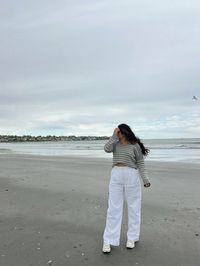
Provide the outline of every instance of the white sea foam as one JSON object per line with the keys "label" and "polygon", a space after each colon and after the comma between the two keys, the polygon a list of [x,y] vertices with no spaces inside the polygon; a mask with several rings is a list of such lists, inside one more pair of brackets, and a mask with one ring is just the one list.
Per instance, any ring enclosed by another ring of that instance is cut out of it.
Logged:
{"label": "white sea foam", "polygon": [[[0,153],[6,154],[4,153],[29,154],[36,155],[59,156],[63,156],[67,155],[74,156],[95,157],[110,158],[113,156],[104,152],[103,147],[106,141],[100,141],[70,141],[48,142],[36,142],[4,143],[0,143]],[[162,140],[158,139],[159,140],[143,140],[144,144],[150,149],[150,154],[147,158],[147,160],[170,161],[186,161],[200,163],[200,139],[166,139]]]}

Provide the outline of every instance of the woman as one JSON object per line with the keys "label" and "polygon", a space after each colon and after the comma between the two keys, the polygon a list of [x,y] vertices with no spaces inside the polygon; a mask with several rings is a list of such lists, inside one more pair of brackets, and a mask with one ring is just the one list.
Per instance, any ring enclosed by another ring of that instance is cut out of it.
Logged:
{"label": "woman", "polygon": [[114,131],[112,136],[104,147],[105,152],[113,153],[113,162],[109,187],[109,194],[107,215],[106,224],[103,237],[104,241],[102,252],[106,253],[110,253],[111,249],[111,245],[115,246],[119,246],[123,210],[124,196],[128,206],[128,227],[126,247],[131,249],[135,247],[135,242],[139,241],[141,217],[141,185],[139,175],[142,179],[145,187],[150,187],[150,182],[147,176],[144,163],[144,157],[148,154],[149,150],[145,148],[142,142],[135,135],[129,126],[125,124],[120,124]]}

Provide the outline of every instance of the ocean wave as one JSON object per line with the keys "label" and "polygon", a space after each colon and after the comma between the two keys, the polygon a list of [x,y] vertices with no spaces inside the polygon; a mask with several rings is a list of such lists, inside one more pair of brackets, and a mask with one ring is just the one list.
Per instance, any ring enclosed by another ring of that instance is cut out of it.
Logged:
{"label": "ocean wave", "polygon": [[180,145],[182,146],[178,146],[164,147],[165,146],[161,147],[160,146],[158,147],[154,146],[150,147],[147,147],[151,150],[152,149],[158,149],[165,150],[170,149],[168,150],[179,149],[192,149],[193,151],[193,149],[197,150],[200,149],[200,147],[188,146]]}
{"label": "ocean wave", "polygon": [[11,153],[13,151],[10,149],[4,148],[0,148],[0,153]]}

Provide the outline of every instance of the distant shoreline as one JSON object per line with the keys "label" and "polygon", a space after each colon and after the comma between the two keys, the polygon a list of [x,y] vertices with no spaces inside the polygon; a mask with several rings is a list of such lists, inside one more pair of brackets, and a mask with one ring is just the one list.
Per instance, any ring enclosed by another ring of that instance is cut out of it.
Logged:
{"label": "distant shoreline", "polygon": [[68,136],[50,136],[52,135],[44,136],[37,136],[25,135],[21,136],[13,135],[0,135],[0,143],[20,142],[33,142],[52,141],[72,141],[95,140],[106,140],[110,138],[107,136],[76,136],[72,135]]}
{"label": "distant shoreline", "polygon": [[[65,136],[60,136],[50,135],[44,136],[38,135],[40,136],[25,135],[21,136],[13,135],[0,135],[0,143],[27,142],[42,142],[49,141],[47,142],[54,141],[90,141],[103,140],[107,140],[111,137],[109,136],[77,136],[73,135]],[[200,138],[158,138],[156,139],[141,139],[144,141],[172,141],[176,140],[181,141],[179,140],[185,141],[183,140],[187,141],[192,140],[193,144],[195,139],[196,140],[196,144],[200,144]]]}

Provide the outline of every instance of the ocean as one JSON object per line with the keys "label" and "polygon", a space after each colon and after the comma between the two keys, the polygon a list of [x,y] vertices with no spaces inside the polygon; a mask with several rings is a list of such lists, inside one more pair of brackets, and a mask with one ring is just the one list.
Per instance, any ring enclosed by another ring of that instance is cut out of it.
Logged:
{"label": "ocean", "polygon": [[[0,143],[0,154],[25,154],[34,155],[57,156],[78,156],[91,157],[112,158],[112,155],[104,152],[103,147],[107,140],[94,140],[92,141],[59,141],[31,142],[26,142],[4,143]],[[143,140],[143,144],[150,149],[150,154],[146,158],[146,160],[155,161],[174,161],[196,163],[200,163],[200,138],[186,138],[184,139],[153,139]]]}

